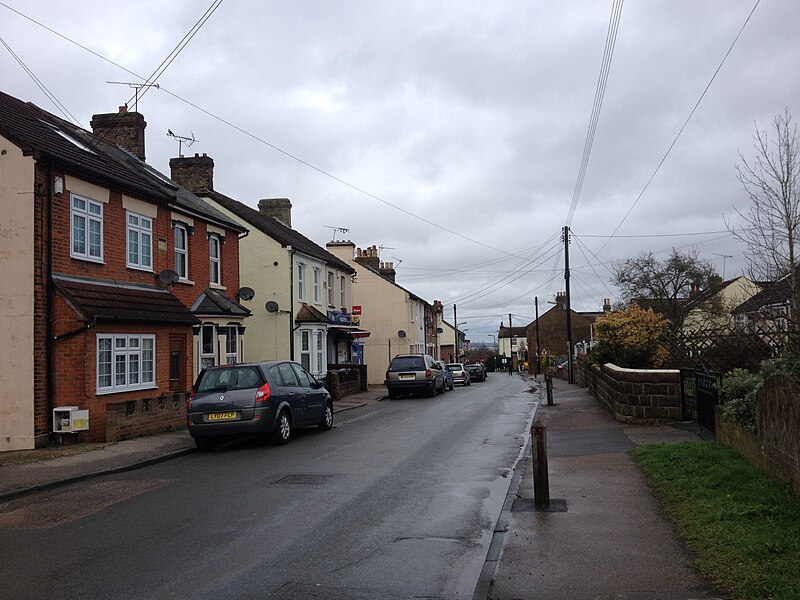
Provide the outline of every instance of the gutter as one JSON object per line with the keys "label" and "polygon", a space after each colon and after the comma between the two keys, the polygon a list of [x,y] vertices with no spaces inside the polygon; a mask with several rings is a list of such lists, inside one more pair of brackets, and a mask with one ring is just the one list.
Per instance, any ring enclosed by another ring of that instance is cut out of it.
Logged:
{"label": "gutter", "polygon": [[54,371],[53,334],[53,305],[52,300],[53,290],[52,267],[52,256],[53,246],[52,235],[53,229],[52,225],[53,181],[52,157],[48,162],[47,175],[48,179],[47,188],[47,254],[45,304],[46,334],[46,379],[45,383],[47,403],[47,413],[46,418],[48,434],[52,433],[53,425],[52,419],[53,409]]}
{"label": "gutter", "polygon": [[90,322],[82,326],[58,335],[52,336],[52,342],[58,341],[60,340],[69,338],[84,332],[96,326],[97,322],[95,317]]}
{"label": "gutter", "polygon": [[294,310],[294,297],[293,293],[294,289],[294,258],[296,251],[290,244],[286,247],[289,251],[290,263],[290,287],[289,291],[290,305],[290,311],[288,320],[290,337],[290,360],[295,360],[295,350],[294,335],[295,329],[292,322],[295,313]]}

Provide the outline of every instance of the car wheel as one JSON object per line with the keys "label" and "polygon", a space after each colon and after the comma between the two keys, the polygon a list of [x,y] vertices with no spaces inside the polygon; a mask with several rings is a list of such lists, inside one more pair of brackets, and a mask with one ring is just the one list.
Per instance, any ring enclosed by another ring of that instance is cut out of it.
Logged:
{"label": "car wheel", "polygon": [[434,397],[437,393],[436,384],[434,380],[431,385],[426,394],[428,398],[429,397]]}
{"label": "car wheel", "polygon": [[323,431],[331,430],[333,426],[333,408],[331,402],[327,402],[324,411],[323,420],[319,423],[318,428]]}
{"label": "car wheel", "polygon": [[454,383],[451,381],[449,385],[449,389],[450,391],[454,390]]}
{"label": "car wheel", "polygon": [[275,429],[272,436],[275,443],[281,445],[285,444],[290,440],[291,434],[291,421],[288,412],[284,410],[282,410],[277,417]]}
{"label": "car wheel", "polygon": [[391,399],[396,399],[398,394],[397,393],[397,392],[392,390],[388,390],[388,398]]}
{"label": "car wheel", "polygon": [[208,451],[214,448],[214,439],[210,437],[196,437],[194,439],[197,449],[201,451]]}
{"label": "car wheel", "polygon": [[465,384],[466,386],[470,386],[471,384],[471,383],[470,379],[466,379]]}

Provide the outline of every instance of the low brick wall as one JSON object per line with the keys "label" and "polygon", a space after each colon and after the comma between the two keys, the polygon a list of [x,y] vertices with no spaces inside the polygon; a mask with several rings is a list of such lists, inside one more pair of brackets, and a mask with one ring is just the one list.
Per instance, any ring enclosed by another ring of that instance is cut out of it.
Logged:
{"label": "low brick wall", "polygon": [[756,433],[750,433],[732,421],[725,420],[720,407],[716,407],[717,435],[718,442],[737,451],[747,460],[777,480],[790,486],[800,499],[800,390],[797,385],[790,377],[779,375],[766,381],[757,399],[756,424]]}
{"label": "low brick wall", "polygon": [[325,385],[334,401],[342,398],[346,396],[367,390],[366,365],[329,365],[329,370],[325,379]]}
{"label": "low brick wall", "polygon": [[161,432],[186,428],[186,393],[171,393],[152,398],[114,403],[108,403],[106,411],[106,441],[117,441]]}
{"label": "low brick wall", "polygon": [[577,364],[573,371],[573,377],[576,383],[586,388],[605,405],[618,421],[626,423],[645,424],[655,424],[682,420],[682,413],[680,389],[680,374],[679,370],[631,369],[621,368],[609,363],[601,366],[584,364]]}

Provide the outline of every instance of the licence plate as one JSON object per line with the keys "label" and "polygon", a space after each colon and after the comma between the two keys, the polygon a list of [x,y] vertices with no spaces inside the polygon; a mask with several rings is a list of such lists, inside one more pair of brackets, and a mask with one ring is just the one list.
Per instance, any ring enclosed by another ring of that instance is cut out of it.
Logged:
{"label": "licence plate", "polygon": [[237,412],[222,412],[220,413],[210,413],[208,416],[208,420],[211,421],[232,420],[237,418]]}
{"label": "licence plate", "polygon": [[412,374],[400,374],[399,377],[400,380],[411,380],[415,378],[416,377]]}

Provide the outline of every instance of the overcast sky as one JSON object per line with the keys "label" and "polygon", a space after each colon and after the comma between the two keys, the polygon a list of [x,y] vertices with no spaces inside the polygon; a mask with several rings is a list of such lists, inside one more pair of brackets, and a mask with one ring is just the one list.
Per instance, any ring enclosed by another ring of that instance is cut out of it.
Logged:
{"label": "overcast sky", "polygon": [[[168,159],[178,155],[178,144],[166,130],[199,140],[183,154],[206,153],[215,160],[215,190],[255,207],[260,198],[289,197],[294,228],[323,246],[335,236],[329,226],[349,229],[335,238],[381,247],[381,260],[395,262],[398,283],[429,301],[441,299],[451,322],[454,302],[471,341],[491,343],[501,319],[523,326],[534,318],[534,297],[538,296],[541,315],[564,285],[561,229],[568,223],[573,233],[570,249],[572,305],[577,310],[599,310],[605,297],[616,298],[608,265],[650,249],[664,257],[671,248],[697,248],[727,279],[743,273],[742,245],[726,232],[726,218],[737,222],[733,207],[750,207],[736,178],[737,152],[752,158],[754,125],[767,129],[777,113],[800,110],[800,1],[762,0],[659,172],[655,172],[755,5],[757,0],[646,0],[624,4],[590,160],[573,219],[569,214],[585,144],[612,11],[612,1],[284,1],[224,0],[137,106],[147,121],[147,162],[168,175]],[[132,96],[132,88],[106,81],[141,82],[157,69],[213,2],[199,1],[75,2],[0,0],[0,86],[4,92],[62,115],[15,59],[13,53],[85,129],[94,113],[114,112]]]}

